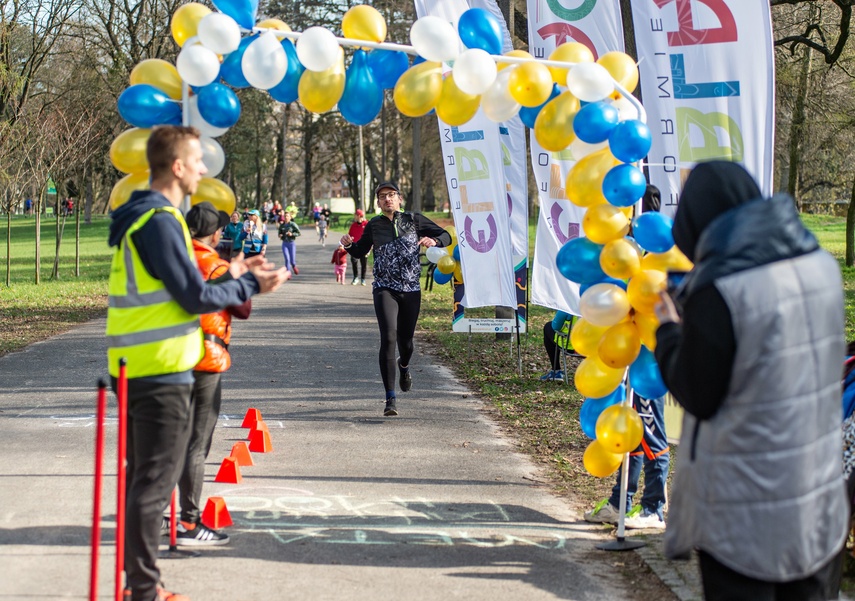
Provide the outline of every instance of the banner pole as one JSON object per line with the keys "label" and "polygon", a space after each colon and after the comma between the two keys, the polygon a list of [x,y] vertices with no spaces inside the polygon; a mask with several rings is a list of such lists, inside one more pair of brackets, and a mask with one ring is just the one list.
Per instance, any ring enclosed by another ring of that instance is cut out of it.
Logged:
{"label": "banner pole", "polygon": [[116,535],[115,593],[115,601],[122,601],[123,597],[122,574],[124,567],[125,520],[126,510],[126,474],[127,430],[127,404],[128,400],[126,358],[122,357],[119,361],[119,372],[117,386],[118,416],[117,486]]}

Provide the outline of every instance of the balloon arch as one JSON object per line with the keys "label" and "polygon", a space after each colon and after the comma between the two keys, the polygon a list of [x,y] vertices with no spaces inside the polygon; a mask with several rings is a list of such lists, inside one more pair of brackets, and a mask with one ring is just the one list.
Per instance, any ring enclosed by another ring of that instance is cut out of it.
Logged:
{"label": "balloon arch", "polygon": [[[217,139],[239,120],[242,106],[233,89],[251,87],[264,90],[281,103],[297,102],[315,114],[336,109],[348,123],[359,126],[373,122],[382,108],[385,89],[392,89],[395,106],[404,116],[419,117],[434,111],[445,124],[461,127],[481,109],[486,117],[500,124],[518,115],[544,149],[555,153],[570,148],[578,161],[566,176],[566,195],[571,202],[586,209],[583,222],[585,237],[568,241],[557,254],[556,267],[562,275],[581,285],[581,316],[570,333],[574,349],[585,357],[575,372],[575,385],[586,398],[579,415],[584,433],[594,439],[583,455],[586,470],[600,478],[616,471],[624,454],[639,445],[643,429],[637,412],[626,404],[623,383],[628,371],[629,386],[647,399],[666,394],[653,354],[657,322],[653,310],[669,270],[689,270],[692,265],[673,244],[670,219],[657,212],[640,214],[640,200],[647,188],[646,177],[636,165],[652,147],[644,108],[632,95],[639,78],[636,62],[623,52],[609,52],[597,60],[585,45],[574,42],[560,44],[545,61],[517,49],[502,55],[502,25],[491,12],[474,7],[461,15],[456,29],[445,20],[431,16],[420,17],[410,28],[410,45],[386,43],[386,24],[380,12],[368,5],[353,6],[343,17],[341,39],[321,26],[294,33],[281,19],[256,20],[257,5],[239,0],[217,0],[218,13],[197,2],[183,5],[172,15],[171,32],[180,49],[175,65],[160,59],[143,60],[131,71],[130,86],[118,97],[118,113],[133,127],[116,137],[109,152],[112,163],[125,176],[112,188],[109,208],[116,209],[136,190],[148,189],[149,177],[145,148],[152,126],[187,123],[201,130],[204,162],[208,170],[190,204],[206,200],[230,214],[235,208],[235,193],[217,177],[225,165],[225,155]],[[430,249],[429,259],[437,264],[436,282],[462,281],[457,242],[448,249]],[[356,48],[346,69],[343,46]]]}

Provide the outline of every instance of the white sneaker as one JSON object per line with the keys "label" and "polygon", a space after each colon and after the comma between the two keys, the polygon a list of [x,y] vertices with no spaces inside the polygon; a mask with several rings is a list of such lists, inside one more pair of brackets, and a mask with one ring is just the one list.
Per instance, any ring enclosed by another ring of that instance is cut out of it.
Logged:
{"label": "white sneaker", "polygon": [[651,529],[664,530],[666,526],[664,521],[660,519],[658,515],[654,513],[647,513],[646,511],[635,517],[625,519],[624,526],[628,529]]}
{"label": "white sneaker", "polygon": [[619,519],[619,510],[611,505],[608,501],[608,499],[605,499],[592,509],[584,514],[584,520],[593,523],[617,523]]}
{"label": "white sneaker", "polygon": [[352,285],[358,285],[360,280],[358,277],[355,277],[352,282]]}

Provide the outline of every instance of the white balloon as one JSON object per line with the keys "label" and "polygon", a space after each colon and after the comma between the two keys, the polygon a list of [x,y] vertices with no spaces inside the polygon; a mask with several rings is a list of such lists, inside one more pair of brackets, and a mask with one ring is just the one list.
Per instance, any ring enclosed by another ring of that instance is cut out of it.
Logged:
{"label": "white balloon", "polygon": [[205,121],[199,112],[198,107],[198,96],[194,95],[189,98],[188,106],[189,110],[189,125],[194,127],[199,130],[202,135],[214,138],[221,136],[229,130],[226,128],[216,127]]}
{"label": "white balloon", "polygon": [[219,74],[220,68],[220,63],[216,54],[208,48],[197,44],[191,45],[185,44],[178,56],[176,62],[176,67],[181,78],[191,86],[205,86],[215,81]]}
{"label": "white balloon", "polygon": [[585,291],[580,300],[580,312],[587,321],[596,326],[603,327],[610,327],[622,321],[629,312],[630,306],[626,292],[616,285],[607,283],[600,283],[592,286]]}
{"label": "white balloon", "polygon": [[456,31],[448,21],[436,16],[426,16],[418,19],[412,26],[410,32],[410,39],[418,54],[429,61],[444,62],[456,59],[459,53],[460,41]]}
{"label": "white balloon", "polygon": [[428,247],[425,252],[427,258],[430,262],[436,264],[444,256],[448,255],[447,249],[442,247]]}
{"label": "white balloon", "polygon": [[619,121],[632,120],[637,120],[639,117],[639,111],[627,98],[623,97],[616,100],[609,100],[619,112]]}
{"label": "white balloon", "polygon": [[225,165],[225,156],[223,148],[217,141],[210,137],[203,135],[200,139],[201,146],[203,155],[202,160],[208,171],[205,177],[215,177],[221,173]]}
{"label": "white balloon", "polygon": [[488,118],[492,121],[497,122],[501,122],[509,120],[519,112],[521,105],[511,96],[508,86],[509,80],[513,67],[508,67],[499,72],[494,82],[488,90],[482,95],[481,102],[481,107]]}
{"label": "white balloon", "polygon": [[606,141],[594,144],[590,144],[583,141],[575,136],[569,147],[574,159],[578,161],[587,156],[608,146],[608,141]]}
{"label": "white balloon", "polygon": [[604,99],[614,92],[614,81],[608,71],[602,66],[596,63],[579,63],[568,71],[567,80],[567,85],[570,92],[582,101],[587,102],[596,102]]}
{"label": "white balloon", "polygon": [[323,27],[314,26],[305,30],[297,41],[296,50],[299,60],[308,70],[317,72],[324,71],[336,64],[339,58],[339,45],[333,34]]}
{"label": "white balloon", "polygon": [[258,89],[268,90],[281,82],[285,75],[288,65],[287,55],[279,40],[272,31],[268,31],[247,46],[242,58],[241,65],[243,74],[249,84]]}
{"label": "white balloon", "polygon": [[467,94],[480,95],[487,91],[496,79],[497,73],[496,63],[485,50],[477,48],[464,51],[454,62],[452,75],[458,88]]}
{"label": "white balloon", "polygon": [[241,38],[240,28],[233,18],[223,13],[213,12],[202,18],[198,23],[197,34],[202,44],[215,53],[225,55],[235,51],[239,46]]}

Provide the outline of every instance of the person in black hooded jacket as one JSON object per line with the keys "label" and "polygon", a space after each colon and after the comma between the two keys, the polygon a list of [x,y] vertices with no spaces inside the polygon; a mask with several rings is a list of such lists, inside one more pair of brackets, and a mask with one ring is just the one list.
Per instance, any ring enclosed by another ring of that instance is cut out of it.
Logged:
{"label": "person in black hooded jacket", "polygon": [[828,583],[848,530],[848,513],[842,474],[840,418],[840,370],[844,348],[843,290],[838,265],[801,223],[792,198],[782,194],[766,200],[752,177],[737,163],[714,161],[695,166],[685,183],[673,226],[674,243],[695,265],[675,292],[675,302],[664,292],[655,311],[660,320],[655,354],[664,382],[686,411],[665,539],[665,554],[675,558],[697,548],[706,600],[823,600],[829,598]]}

